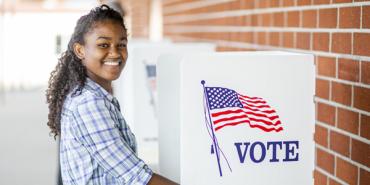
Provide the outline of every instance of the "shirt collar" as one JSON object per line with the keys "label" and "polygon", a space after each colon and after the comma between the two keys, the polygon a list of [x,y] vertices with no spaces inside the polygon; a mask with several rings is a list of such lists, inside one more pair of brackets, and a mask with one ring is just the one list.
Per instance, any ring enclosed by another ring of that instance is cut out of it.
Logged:
{"label": "shirt collar", "polygon": [[107,99],[120,109],[120,107],[117,99],[111,94],[107,91],[101,86],[99,84],[92,80],[88,77],[86,77],[85,87],[89,90],[93,91],[92,92],[107,98]]}

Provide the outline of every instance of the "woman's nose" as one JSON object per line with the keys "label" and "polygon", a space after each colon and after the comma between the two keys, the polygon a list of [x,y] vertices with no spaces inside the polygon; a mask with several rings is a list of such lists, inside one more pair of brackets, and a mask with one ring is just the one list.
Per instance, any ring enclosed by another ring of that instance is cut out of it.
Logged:
{"label": "woman's nose", "polygon": [[120,50],[118,49],[120,48],[115,47],[111,47],[111,49],[109,51],[109,58],[118,58],[122,57],[121,54]]}

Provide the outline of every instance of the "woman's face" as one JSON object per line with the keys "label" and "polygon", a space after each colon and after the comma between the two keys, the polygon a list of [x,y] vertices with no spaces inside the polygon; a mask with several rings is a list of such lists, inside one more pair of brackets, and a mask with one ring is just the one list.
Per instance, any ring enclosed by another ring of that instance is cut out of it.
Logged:
{"label": "woman's face", "polygon": [[99,84],[104,87],[109,87],[112,81],[117,79],[125,65],[128,54],[127,51],[127,37],[126,32],[123,27],[119,24],[115,22],[107,20],[109,21],[102,21],[97,23],[84,37],[85,43],[84,45],[75,46],[75,50],[78,54],[87,70],[87,75],[93,80]]}

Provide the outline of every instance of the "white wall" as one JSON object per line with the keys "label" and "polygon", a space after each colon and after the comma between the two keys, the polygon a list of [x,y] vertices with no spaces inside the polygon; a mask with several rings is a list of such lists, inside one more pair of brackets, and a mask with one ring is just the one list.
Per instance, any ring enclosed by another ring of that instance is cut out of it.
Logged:
{"label": "white wall", "polygon": [[56,36],[61,34],[64,39],[63,42],[68,43],[69,36],[72,32],[78,18],[83,13],[18,13],[14,14],[10,13],[6,13],[1,17],[0,40],[0,79],[4,84],[6,89],[12,88],[27,88],[37,86],[46,86],[50,73],[54,69],[59,55],[55,54],[56,40]]}

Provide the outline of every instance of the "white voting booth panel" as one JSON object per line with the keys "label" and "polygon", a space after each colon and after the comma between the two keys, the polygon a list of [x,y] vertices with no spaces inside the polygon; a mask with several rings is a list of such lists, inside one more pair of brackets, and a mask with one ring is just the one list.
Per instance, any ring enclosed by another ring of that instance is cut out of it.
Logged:
{"label": "white voting booth panel", "polygon": [[160,57],[158,65],[158,85],[159,147],[159,169],[161,174],[181,184],[190,185],[220,184],[225,185],[243,185],[247,184],[260,185],[272,184],[277,185],[309,185],[313,184],[314,156],[314,143],[313,139],[314,127],[314,64],[312,55],[281,52],[232,52],[226,53],[193,54],[187,55],[164,55]]}
{"label": "white voting booth panel", "polygon": [[157,96],[156,73],[156,65],[158,57],[162,54],[167,53],[180,53],[205,52],[211,52],[215,50],[215,45],[206,43],[187,43],[175,44],[166,42],[162,43],[147,43],[140,42],[129,45],[129,57],[121,78],[116,83],[116,88],[119,92],[116,95],[121,105],[124,116],[134,133],[136,137],[138,145],[138,153],[140,157],[152,167],[158,164],[158,124],[156,112]]}
{"label": "white voting booth panel", "polygon": [[132,130],[134,130],[133,119],[134,109],[133,111],[134,102],[133,98],[134,94],[133,85],[134,87],[134,71],[133,66],[134,68],[133,61],[133,52],[136,48],[147,47],[154,47],[152,48],[167,46],[172,44],[169,40],[158,42],[151,42],[147,40],[141,39],[132,39],[134,40],[129,40],[128,45],[128,58],[124,69],[119,79],[113,82],[114,92],[115,97],[117,98],[122,108],[121,111],[125,117],[126,121],[130,125]]}

